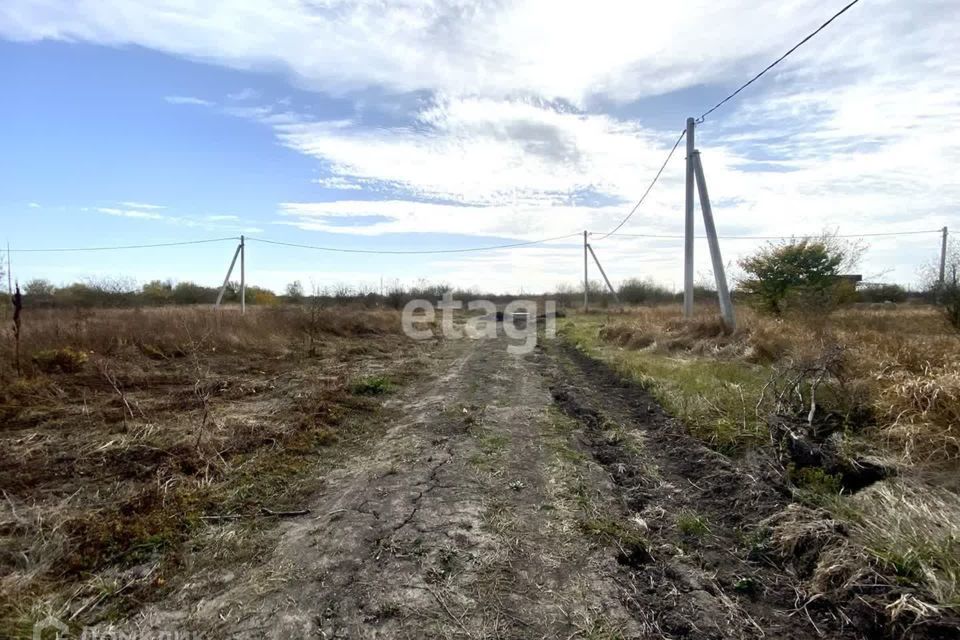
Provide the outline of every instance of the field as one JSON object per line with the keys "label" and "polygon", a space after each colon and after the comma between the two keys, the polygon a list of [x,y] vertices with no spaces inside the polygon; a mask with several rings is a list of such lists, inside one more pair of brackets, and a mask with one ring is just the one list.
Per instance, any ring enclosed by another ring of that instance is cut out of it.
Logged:
{"label": "field", "polygon": [[[2,614],[7,629],[52,613],[75,619],[86,613],[118,616],[131,601],[162,592],[170,573],[180,570],[180,552],[186,543],[209,546],[218,561],[239,559],[257,551],[257,530],[279,517],[271,514],[293,510],[316,488],[312,471],[376,440],[380,394],[389,384],[399,384],[417,367],[429,347],[412,343],[399,334],[399,315],[388,312],[257,310],[242,318],[236,311],[216,313],[208,309],[171,309],[34,312],[25,318],[21,377],[12,370],[14,359],[6,340],[0,410],[2,513]],[[248,521],[243,542],[203,534],[220,517]]]}
{"label": "field", "polygon": [[955,470],[960,451],[960,341],[934,309],[925,306],[856,306],[822,317],[769,318],[741,309],[739,330],[727,334],[708,311],[685,323],[674,305],[581,314],[559,319],[559,337],[522,356],[506,352],[507,340],[434,339],[416,343],[403,335],[398,311],[289,305],[238,312],[195,307],[92,311],[42,310],[25,314],[19,373],[9,331],[0,347],[0,631],[29,638],[33,623],[51,614],[78,632],[159,634],[183,631],[206,637],[380,637],[949,638],[960,631],[960,503]]}

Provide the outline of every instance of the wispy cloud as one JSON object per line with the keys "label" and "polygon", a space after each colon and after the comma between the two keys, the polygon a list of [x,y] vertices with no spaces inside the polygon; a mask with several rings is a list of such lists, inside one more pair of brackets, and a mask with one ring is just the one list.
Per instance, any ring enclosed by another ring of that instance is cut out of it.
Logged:
{"label": "wispy cloud", "polygon": [[164,99],[167,103],[178,105],[190,105],[210,107],[214,105],[214,102],[204,99],[188,96],[165,96]]}
{"label": "wispy cloud", "polygon": [[91,210],[103,214],[115,217],[126,218],[207,230],[228,231],[238,233],[262,233],[261,228],[250,226],[249,222],[234,214],[182,215],[160,213],[166,206],[157,205],[139,202],[120,202],[117,206],[105,207],[82,208],[83,212]]}
{"label": "wispy cloud", "polygon": [[147,203],[132,201],[125,201],[118,203],[121,205],[128,208],[146,210],[161,210],[167,208],[163,205],[159,205]]}
{"label": "wispy cloud", "polygon": [[246,101],[260,98],[263,94],[261,92],[252,88],[245,88],[236,92],[230,93],[226,96],[229,100],[240,101]]}
{"label": "wispy cloud", "polygon": [[137,209],[125,209],[106,207],[101,207],[96,209],[98,212],[117,217],[122,217],[139,219],[160,220],[166,220],[171,219],[166,216]]}

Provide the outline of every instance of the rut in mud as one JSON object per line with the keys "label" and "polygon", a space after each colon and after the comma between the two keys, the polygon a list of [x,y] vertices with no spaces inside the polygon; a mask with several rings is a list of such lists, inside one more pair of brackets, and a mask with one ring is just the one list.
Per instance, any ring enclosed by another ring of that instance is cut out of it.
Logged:
{"label": "rut in mud", "polygon": [[122,630],[195,631],[210,637],[571,638],[757,638],[872,637],[871,621],[846,619],[827,607],[804,606],[790,574],[750,556],[751,525],[789,502],[775,477],[758,464],[747,471],[696,442],[643,391],[622,383],[602,365],[554,343],[525,356],[508,354],[505,340],[449,341],[438,351],[435,374],[394,398],[385,412],[393,424],[369,453],[325,474],[324,489],[311,500],[310,515],[278,525],[274,549],[248,565],[195,573],[168,597],[118,625]]}

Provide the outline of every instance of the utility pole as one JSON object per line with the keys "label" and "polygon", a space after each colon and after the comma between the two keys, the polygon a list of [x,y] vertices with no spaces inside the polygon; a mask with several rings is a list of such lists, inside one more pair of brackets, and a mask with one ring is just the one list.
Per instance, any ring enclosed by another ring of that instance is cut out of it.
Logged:
{"label": "utility pole", "polygon": [[735,330],[735,317],[722,259],[715,225],[699,152],[695,149],[692,156],[701,207],[717,289],[720,307],[723,320],[729,330]]}
{"label": "utility pole", "polygon": [[695,118],[689,117],[686,124],[686,167],[685,200],[684,271],[684,288],[683,313],[685,318],[692,318],[693,311],[694,277],[693,273],[694,265],[694,171],[693,160],[695,136]]}
{"label": "utility pole", "polygon": [[584,263],[584,287],[583,310],[588,311],[588,254],[587,256],[588,248],[588,240],[587,242],[588,233],[585,229],[583,233],[584,241],[584,251],[583,255]]}
{"label": "utility pole", "polygon": [[244,235],[241,235],[239,248],[240,254],[241,284],[241,314],[245,314],[245,239]]}
{"label": "utility pole", "polygon": [[947,254],[948,233],[948,229],[946,225],[942,229],[942,239],[939,274],[939,284],[941,288],[945,285],[946,252]]}
{"label": "utility pole", "polygon": [[605,272],[592,247],[589,243],[587,246],[589,251],[602,275],[607,286],[613,296],[616,303],[620,304],[619,298],[617,292],[613,287],[605,273]]}

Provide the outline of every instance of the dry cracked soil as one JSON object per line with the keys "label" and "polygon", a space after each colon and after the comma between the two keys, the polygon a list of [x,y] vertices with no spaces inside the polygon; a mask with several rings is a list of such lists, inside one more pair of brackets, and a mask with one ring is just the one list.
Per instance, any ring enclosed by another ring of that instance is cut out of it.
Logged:
{"label": "dry cracked soil", "polygon": [[603,365],[554,340],[525,355],[509,354],[506,338],[445,341],[435,352],[433,370],[389,399],[381,415],[391,423],[382,439],[338,468],[327,471],[321,490],[309,500],[309,515],[283,520],[272,530],[269,548],[251,563],[200,570],[167,597],[102,631],[182,633],[205,637],[352,638],[872,638],[870,630],[825,608],[804,605],[791,576],[772,564],[750,557],[750,526],[790,501],[775,479],[765,477],[762,463],[745,468],[694,440],[641,389],[619,379]]}

